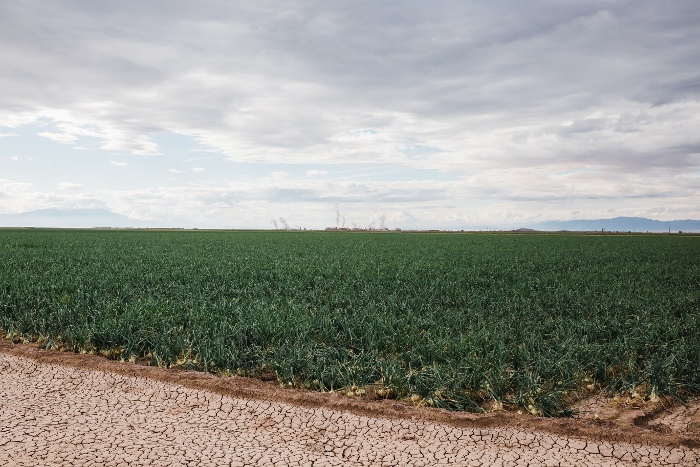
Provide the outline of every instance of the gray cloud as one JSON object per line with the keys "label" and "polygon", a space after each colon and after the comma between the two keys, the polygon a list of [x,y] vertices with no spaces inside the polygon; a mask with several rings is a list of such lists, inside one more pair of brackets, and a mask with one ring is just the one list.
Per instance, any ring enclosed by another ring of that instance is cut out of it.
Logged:
{"label": "gray cloud", "polygon": [[[649,103],[655,106],[660,106],[686,100],[692,101],[700,99],[700,76],[697,75],[692,77],[673,81],[655,81],[649,84],[636,95],[637,100]],[[700,60],[700,53],[695,58]]]}

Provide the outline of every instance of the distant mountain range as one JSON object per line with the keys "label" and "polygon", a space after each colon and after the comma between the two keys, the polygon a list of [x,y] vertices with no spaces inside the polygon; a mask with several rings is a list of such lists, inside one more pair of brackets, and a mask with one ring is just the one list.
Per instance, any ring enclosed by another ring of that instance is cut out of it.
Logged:
{"label": "distant mountain range", "polygon": [[536,230],[553,231],[602,231],[637,232],[700,232],[700,220],[686,220],[660,221],[639,217],[618,217],[610,219],[555,221],[539,222],[522,226]]}
{"label": "distant mountain range", "polygon": [[114,213],[106,209],[93,208],[91,209],[42,209],[16,214],[6,214],[0,215],[0,227],[57,227],[80,228],[109,227],[117,228],[140,227],[147,227],[145,222]]}
{"label": "distant mountain range", "polygon": [[[150,222],[134,219],[100,208],[91,209],[43,209],[17,214],[0,214],[0,227],[47,227],[70,228],[86,228],[109,227],[114,228],[183,227],[172,221],[169,226],[164,223],[155,221]],[[502,227],[506,231],[516,227],[541,231],[572,231],[591,232],[604,230],[611,232],[700,232],[700,220],[686,220],[660,221],[638,217],[618,217],[610,219],[555,221],[524,223],[516,226]]]}

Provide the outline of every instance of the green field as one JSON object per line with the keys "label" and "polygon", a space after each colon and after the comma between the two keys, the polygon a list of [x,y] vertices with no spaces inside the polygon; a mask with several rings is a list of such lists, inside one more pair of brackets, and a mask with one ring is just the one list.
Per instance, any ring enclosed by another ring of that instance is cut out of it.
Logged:
{"label": "green field", "polygon": [[369,391],[373,397],[411,397],[429,405],[476,411],[496,400],[548,415],[565,415],[573,394],[588,386],[622,392],[641,388],[648,397],[665,394],[680,397],[700,393],[700,237],[675,235],[471,234],[296,232],[257,232],[61,230],[0,230],[0,328],[11,337],[78,351],[100,351],[114,358],[136,358],[165,366],[178,365],[226,374],[233,373],[277,378],[281,384],[322,390]]}

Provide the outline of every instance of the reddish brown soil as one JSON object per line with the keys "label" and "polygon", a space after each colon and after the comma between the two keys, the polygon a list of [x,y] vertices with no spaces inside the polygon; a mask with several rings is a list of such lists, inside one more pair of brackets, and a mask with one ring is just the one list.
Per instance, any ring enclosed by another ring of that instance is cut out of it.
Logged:
{"label": "reddish brown soil", "polygon": [[[270,452],[275,453],[281,465],[398,465],[406,463],[414,465],[486,465],[497,459],[505,465],[576,465],[577,454],[590,465],[696,465],[700,458],[700,404],[696,399],[687,407],[661,402],[657,403],[608,399],[596,393],[578,403],[579,416],[563,419],[550,419],[508,412],[481,414],[456,413],[438,409],[416,407],[406,402],[352,398],[334,393],[321,393],[280,388],[277,383],[239,377],[220,378],[210,374],[152,367],[113,361],[100,356],[39,349],[35,344],[14,344],[0,338],[0,357],[6,355],[4,363],[0,360],[0,415],[15,414],[12,398],[18,381],[31,376],[23,366],[28,358],[42,375],[50,375],[59,368],[78,372],[59,376],[42,376],[77,381],[76,386],[67,387],[63,397],[85,390],[79,381],[90,379],[92,386],[103,375],[114,387],[144,380],[163,383],[168,388],[180,388],[199,401],[194,407],[204,404],[211,398],[262,407],[262,414],[274,404],[274,410],[288,417],[313,417],[320,413],[337,421],[348,419],[342,442],[326,433],[327,427],[317,430],[309,426],[303,442],[316,447],[300,454],[298,459],[291,463],[291,454],[276,450],[283,438],[270,444]],[[0,425],[0,461],[4,465],[67,465],[79,458],[52,457],[63,460],[54,464],[38,454],[26,458],[13,456],[23,445],[10,449],[14,443],[30,442],[23,438],[10,438],[11,428],[21,426],[3,421]],[[382,430],[402,434],[399,438],[391,438],[389,444],[364,444],[365,448],[353,450],[354,443],[370,443],[363,438],[368,430],[378,430],[371,439],[382,439]],[[258,424],[255,432],[263,436],[281,421],[268,416],[267,423]],[[202,465],[243,465],[248,460],[221,462],[197,458]],[[454,453],[451,457],[435,458],[431,452],[436,446]],[[466,458],[469,449],[484,452],[484,457]],[[149,396],[143,408],[149,405],[157,412],[158,401]],[[145,465],[152,462],[136,457],[126,464]],[[335,451],[322,443],[334,443],[342,448],[340,454]],[[31,437],[51,438],[40,430],[32,432]],[[38,399],[46,399],[48,393],[38,388]],[[18,399],[29,400],[24,388]],[[372,449],[382,453],[382,457],[372,457]],[[172,399],[162,402],[171,409]],[[421,439],[434,441],[423,446]],[[480,444],[487,436],[491,443]],[[109,460],[108,451],[100,459]],[[397,448],[402,452],[392,454],[391,450]],[[76,414],[78,425],[82,414]],[[260,456],[256,462],[265,465]]]}

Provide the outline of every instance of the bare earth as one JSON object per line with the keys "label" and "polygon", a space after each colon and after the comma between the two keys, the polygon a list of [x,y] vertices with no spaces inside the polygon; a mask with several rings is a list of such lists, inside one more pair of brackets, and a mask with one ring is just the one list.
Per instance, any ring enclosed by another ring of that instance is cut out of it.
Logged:
{"label": "bare earth", "polygon": [[222,378],[200,373],[161,369],[111,361],[102,357],[41,350],[34,345],[14,345],[0,338],[0,466],[83,465],[149,465],[176,466],[191,465],[348,466],[527,465],[567,466],[630,465],[700,465],[700,404],[696,400],[688,407],[646,403],[636,405],[595,396],[580,403],[581,416],[573,419],[547,419],[501,412],[479,415],[453,413],[435,409],[424,409],[393,401],[375,401],[279,388],[276,384],[238,377]]}

